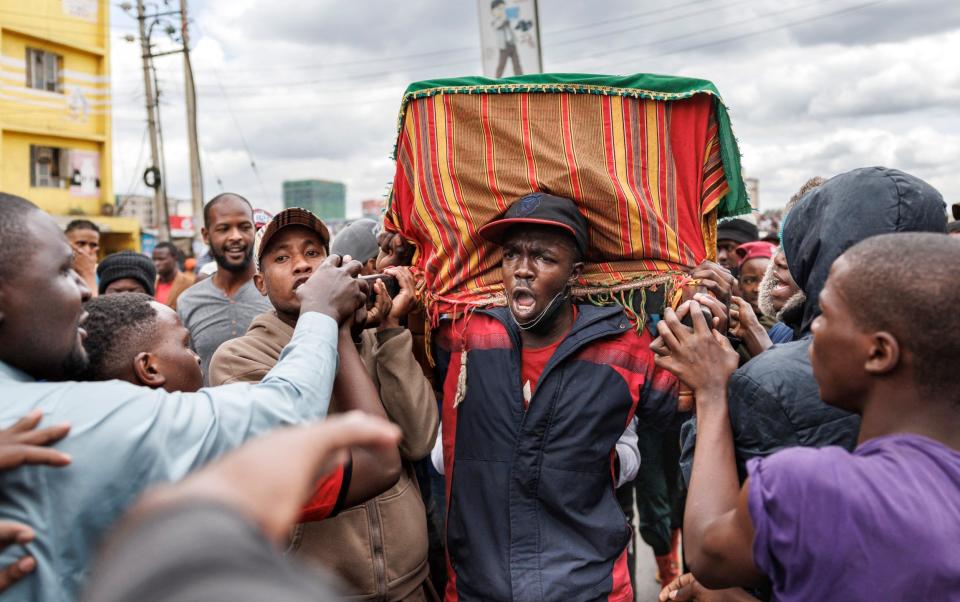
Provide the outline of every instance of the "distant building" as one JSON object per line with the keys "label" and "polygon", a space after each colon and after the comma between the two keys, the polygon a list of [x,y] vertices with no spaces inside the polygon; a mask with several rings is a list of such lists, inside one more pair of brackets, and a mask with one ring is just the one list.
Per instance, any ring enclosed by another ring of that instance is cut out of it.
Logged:
{"label": "distant building", "polygon": [[136,220],[113,216],[111,134],[109,1],[101,0],[4,0],[0,12],[0,65],[0,190],[27,198],[52,215],[62,227],[75,218],[89,219],[101,228],[100,256],[121,249],[140,249],[140,231]]}
{"label": "distant building", "polygon": [[346,216],[346,186],[341,182],[310,179],[306,180],[284,181],[282,185],[284,207],[302,207],[309,210],[325,221],[330,220],[343,220]]}
{"label": "distant building", "polygon": [[362,208],[362,217],[379,220],[385,206],[385,198],[380,198],[378,199],[371,199],[363,200],[361,204]]}
{"label": "distant building", "polygon": [[[159,222],[153,196],[137,195],[117,195],[114,212],[117,216],[135,219],[139,224],[141,235],[140,239],[142,251],[149,254],[156,242]],[[173,241],[188,240],[193,237],[193,222],[191,201],[182,199],[168,198],[170,235]],[[189,248],[188,244],[182,246]]]}

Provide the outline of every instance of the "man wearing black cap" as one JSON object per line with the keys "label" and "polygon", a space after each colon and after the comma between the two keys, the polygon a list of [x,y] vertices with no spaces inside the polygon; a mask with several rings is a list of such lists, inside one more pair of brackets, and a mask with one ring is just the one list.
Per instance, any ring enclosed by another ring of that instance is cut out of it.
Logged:
{"label": "man wearing black cap", "polygon": [[154,296],[154,284],[156,280],[156,269],[151,259],[142,254],[131,251],[120,251],[106,257],[97,267],[97,276],[99,280],[98,291],[100,295],[105,295],[123,293],[142,293]]}
{"label": "man wearing black cap", "polygon": [[735,251],[742,244],[759,240],[759,232],[757,226],[743,219],[733,218],[719,223],[717,229],[717,263],[736,274],[738,269],[738,258]]}
{"label": "man wearing black cap", "polygon": [[445,599],[536,600],[634,599],[626,563],[631,531],[613,492],[621,469],[616,443],[636,413],[643,425],[666,425],[676,413],[676,380],[654,366],[649,333],[632,328],[621,308],[574,304],[569,290],[582,271],[588,244],[587,223],[571,200],[537,192],[515,201],[502,216],[480,228],[480,234],[503,248],[502,273],[507,306],[478,311],[437,335],[440,366],[447,366],[443,400],[443,465],[448,491],[447,546],[451,567]]}

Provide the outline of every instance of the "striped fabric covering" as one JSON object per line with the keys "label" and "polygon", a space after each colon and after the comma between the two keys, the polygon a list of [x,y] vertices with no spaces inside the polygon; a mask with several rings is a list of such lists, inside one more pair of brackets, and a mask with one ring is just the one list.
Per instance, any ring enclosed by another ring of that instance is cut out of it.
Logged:
{"label": "striped fabric covering", "polygon": [[[606,288],[693,266],[714,254],[717,209],[731,190],[731,178],[725,172],[715,94],[688,92],[666,101],[645,97],[634,88],[578,89],[572,83],[559,91],[556,86],[504,86],[501,79],[496,85],[454,86],[442,84],[409,92],[405,98],[396,151],[397,168],[384,225],[413,241],[418,250],[414,263],[424,271],[428,304],[436,313],[454,311],[458,305],[496,302],[501,291],[499,250],[476,235],[478,228],[501,213],[516,199],[532,191],[544,191],[576,200],[590,227],[588,261],[581,285]],[[738,170],[732,181],[742,188]]]}

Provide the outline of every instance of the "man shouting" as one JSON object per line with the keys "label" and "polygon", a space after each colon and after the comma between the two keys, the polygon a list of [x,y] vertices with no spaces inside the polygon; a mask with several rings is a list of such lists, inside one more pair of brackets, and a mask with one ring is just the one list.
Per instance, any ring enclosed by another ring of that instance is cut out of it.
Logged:
{"label": "man shouting", "polygon": [[503,247],[502,271],[507,307],[483,310],[442,330],[438,337],[441,365],[447,365],[442,416],[444,471],[447,482],[449,577],[445,600],[634,600],[626,563],[631,531],[613,492],[620,469],[616,444],[636,413],[643,425],[665,426],[676,413],[676,379],[654,366],[649,333],[632,328],[621,308],[576,304],[569,289],[581,272],[588,243],[587,223],[572,200],[535,192],[518,200],[499,218],[482,227],[479,234]]}

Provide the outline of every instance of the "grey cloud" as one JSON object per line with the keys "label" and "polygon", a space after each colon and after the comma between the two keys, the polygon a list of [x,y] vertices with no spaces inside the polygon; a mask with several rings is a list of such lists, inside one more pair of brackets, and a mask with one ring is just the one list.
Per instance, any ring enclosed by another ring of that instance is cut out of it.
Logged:
{"label": "grey cloud", "polygon": [[[828,43],[850,46],[883,42],[896,42],[910,39],[917,36],[935,34],[960,27],[960,4],[955,0],[896,0],[877,4],[858,11],[854,11],[844,14],[842,19],[828,19],[798,26],[792,29],[793,36],[800,45],[805,46]],[[864,2],[850,2],[848,6],[856,6]],[[829,4],[831,8],[844,6],[837,4]]]}

